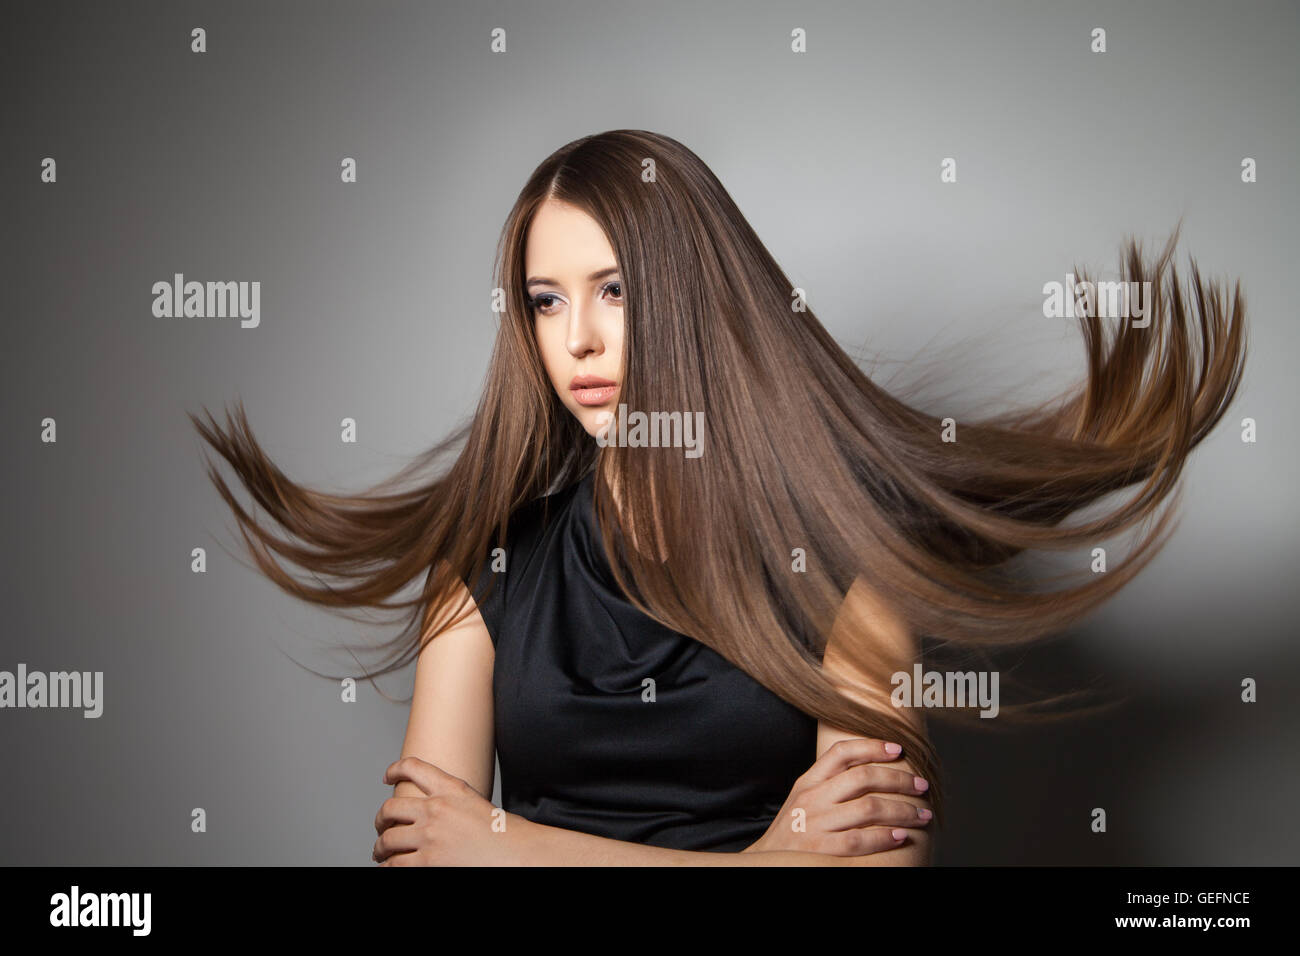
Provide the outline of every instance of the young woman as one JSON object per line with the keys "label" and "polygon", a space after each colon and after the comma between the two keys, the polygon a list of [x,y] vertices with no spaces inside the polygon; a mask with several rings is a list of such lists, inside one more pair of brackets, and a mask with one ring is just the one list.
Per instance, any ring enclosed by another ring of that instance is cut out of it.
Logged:
{"label": "young woman", "polygon": [[[484,392],[472,421],[385,485],[350,499],[313,492],[291,482],[261,453],[241,410],[227,429],[193,420],[275,522],[303,544],[277,540],[242,509],[214,468],[209,474],[237,516],[258,566],[291,594],[327,605],[412,609],[381,674],[417,660],[415,689],[402,757],[386,773],[396,792],[377,813],[375,857],[386,865],[560,863],[917,865],[928,862],[941,805],[938,761],[915,700],[892,692],[923,660],[926,667],[1059,633],[1129,582],[1166,539],[1172,506],[1144,531],[1127,559],[1092,574],[1090,548],[1156,515],[1192,449],[1222,416],[1238,387],[1245,355],[1244,300],[1202,280],[1194,262],[1189,298],[1171,261],[1178,233],[1152,262],[1131,242],[1121,265],[1144,317],[1103,318],[1076,302],[1089,357],[1086,382],[1039,408],[968,423],[925,414],[876,387],[820,325],[706,164],[676,140],[644,131],[620,130],[582,138],[556,151],[534,171],[508,217],[498,254],[495,305],[502,319]],[[1083,549],[1078,583],[1046,591],[1013,558],[1040,549]],[[1137,494],[1086,522],[1065,526],[1065,518],[1130,485]],[[287,575],[266,549],[341,582],[314,588]],[[1002,719],[1036,718],[1043,703],[1077,703],[1075,694],[999,706]],[[443,475],[403,488],[414,469],[453,449],[459,454]],[[491,806],[494,749],[501,763],[503,808]],[[419,598],[388,601],[417,575],[425,578]],[[972,717],[973,708],[949,705],[933,717]]]}

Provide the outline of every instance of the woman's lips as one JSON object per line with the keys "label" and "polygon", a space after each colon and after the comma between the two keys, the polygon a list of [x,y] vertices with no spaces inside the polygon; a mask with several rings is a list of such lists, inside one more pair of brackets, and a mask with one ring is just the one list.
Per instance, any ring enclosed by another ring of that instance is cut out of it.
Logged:
{"label": "woman's lips", "polygon": [[571,386],[571,393],[579,404],[586,406],[596,406],[604,404],[612,399],[618,388],[616,384],[588,387]]}
{"label": "woman's lips", "polygon": [[604,404],[612,399],[618,387],[616,382],[597,376],[584,374],[573,377],[570,383],[570,389],[576,401],[585,406],[596,406]]}

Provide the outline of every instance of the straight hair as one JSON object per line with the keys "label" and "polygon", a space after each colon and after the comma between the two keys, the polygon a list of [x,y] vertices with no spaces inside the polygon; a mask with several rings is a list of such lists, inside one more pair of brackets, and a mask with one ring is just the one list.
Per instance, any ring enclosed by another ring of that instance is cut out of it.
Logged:
{"label": "straight hair", "polygon": [[[898,741],[925,778],[939,823],[944,783],[934,746],[900,714],[861,701],[863,687],[822,668],[827,641],[847,593],[855,583],[881,598],[918,640],[925,661],[968,661],[995,649],[1022,647],[1070,628],[1127,584],[1167,540],[1187,456],[1220,420],[1237,390],[1245,360],[1244,296],[1203,281],[1194,259],[1186,292],[1173,259],[1179,231],[1150,259],[1131,238],[1121,252],[1121,280],[1150,284],[1149,324],[1079,313],[1087,376],[1047,403],[976,420],[945,422],[877,386],[807,309],[792,308],[792,285],[707,164],[674,138],[639,130],[616,130],[580,138],[553,152],[529,177],[505,222],[493,268],[504,305],[484,389],[472,418],[389,480],[355,496],[327,494],[290,481],[255,442],[241,403],[224,425],[190,416],[202,436],[231,465],[269,521],[248,514],[210,462],[207,469],[261,571],[288,593],[323,606],[404,609],[403,632],[377,648],[385,657],[370,678],[402,667],[472,608],[453,599],[469,581],[480,603],[495,585],[474,583],[492,548],[505,547],[509,516],[521,506],[598,471],[593,505],[618,586],[653,620],[698,640],[799,710],[855,734]],[[708,428],[708,452],[693,460],[676,448],[599,446],[555,395],[541,360],[524,282],[525,239],[536,208],[550,199],[572,204],[599,222],[615,253],[625,294],[622,401],[629,409],[703,411]],[[1085,548],[1143,525],[1126,560],[1044,582],[1021,553]],[[850,620],[836,647],[857,672],[882,679],[915,663],[884,650],[869,626]],[[1058,719],[1088,710],[1090,694],[1076,690],[1002,706],[999,717],[1014,722]],[[1123,488],[1134,494],[1075,524],[1065,520]],[[296,581],[271,553],[313,573],[318,584]],[[972,708],[937,708],[936,718],[972,718]],[[435,476],[415,477],[445,455],[453,460]],[[423,579],[419,596],[396,597],[409,582]]]}

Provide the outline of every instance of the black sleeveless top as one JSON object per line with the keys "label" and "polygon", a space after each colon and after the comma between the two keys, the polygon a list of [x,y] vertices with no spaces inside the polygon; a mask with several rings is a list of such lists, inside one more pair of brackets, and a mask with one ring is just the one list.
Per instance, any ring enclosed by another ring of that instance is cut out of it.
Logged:
{"label": "black sleeveless top", "polygon": [[[494,712],[503,809],[535,822],[641,844],[691,850],[740,851],[760,837],[780,810],[794,782],[815,760],[817,720],[788,704],[700,642],[662,626],[635,608],[617,589],[593,514],[594,471],[568,488],[517,509],[509,523],[505,566],[479,608],[495,647]],[[492,571],[490,560],[479,573],[475,595],[482,595]]]}

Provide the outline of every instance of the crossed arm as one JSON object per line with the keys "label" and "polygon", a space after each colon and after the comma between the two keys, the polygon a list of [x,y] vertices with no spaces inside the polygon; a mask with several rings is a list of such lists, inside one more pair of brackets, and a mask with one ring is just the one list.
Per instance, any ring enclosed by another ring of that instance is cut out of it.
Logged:
{"label": "crossed arm", "polygon": [[[889,837],[889,827],[858,830],[855,855],[763,848],[759,844],[797,845],[797,840],[765,838],[740,854],[679,850],[627,842],[540,824],[490,805],[494,769],[492,683],[494,651],[482,617],[475,609],[465,620],[427,645],[418,658],[415,688],[401,759],[389,768],[384,782],[395,783],[394,798],[385,802],[376,818],[385,865],[418,865],[422,863],[547,865],[860,866],[929,865],[932,839],[922,823],[912,825],[901,844]],[[867,625],[895,648],[910,648],[910,639],[895,617],[872,593],[856,584],[846,598],[822,664],[827,670],[846,674],[848,665],[835,652],[835,636],[844,620]],[[876,745],[819,721],[815,764],[805,776],[825,780],[838,773],[846,784],[851,767],[862,765]],[[437,827],[394,826],[423,819],[431,798],[437,803]],[[923,791],[888,793],[888,799],[927,807]],[[906,753],[896,758],[880,755],[891,770],[915,773]],[[789,824],[779,816],[768,835]]]}

